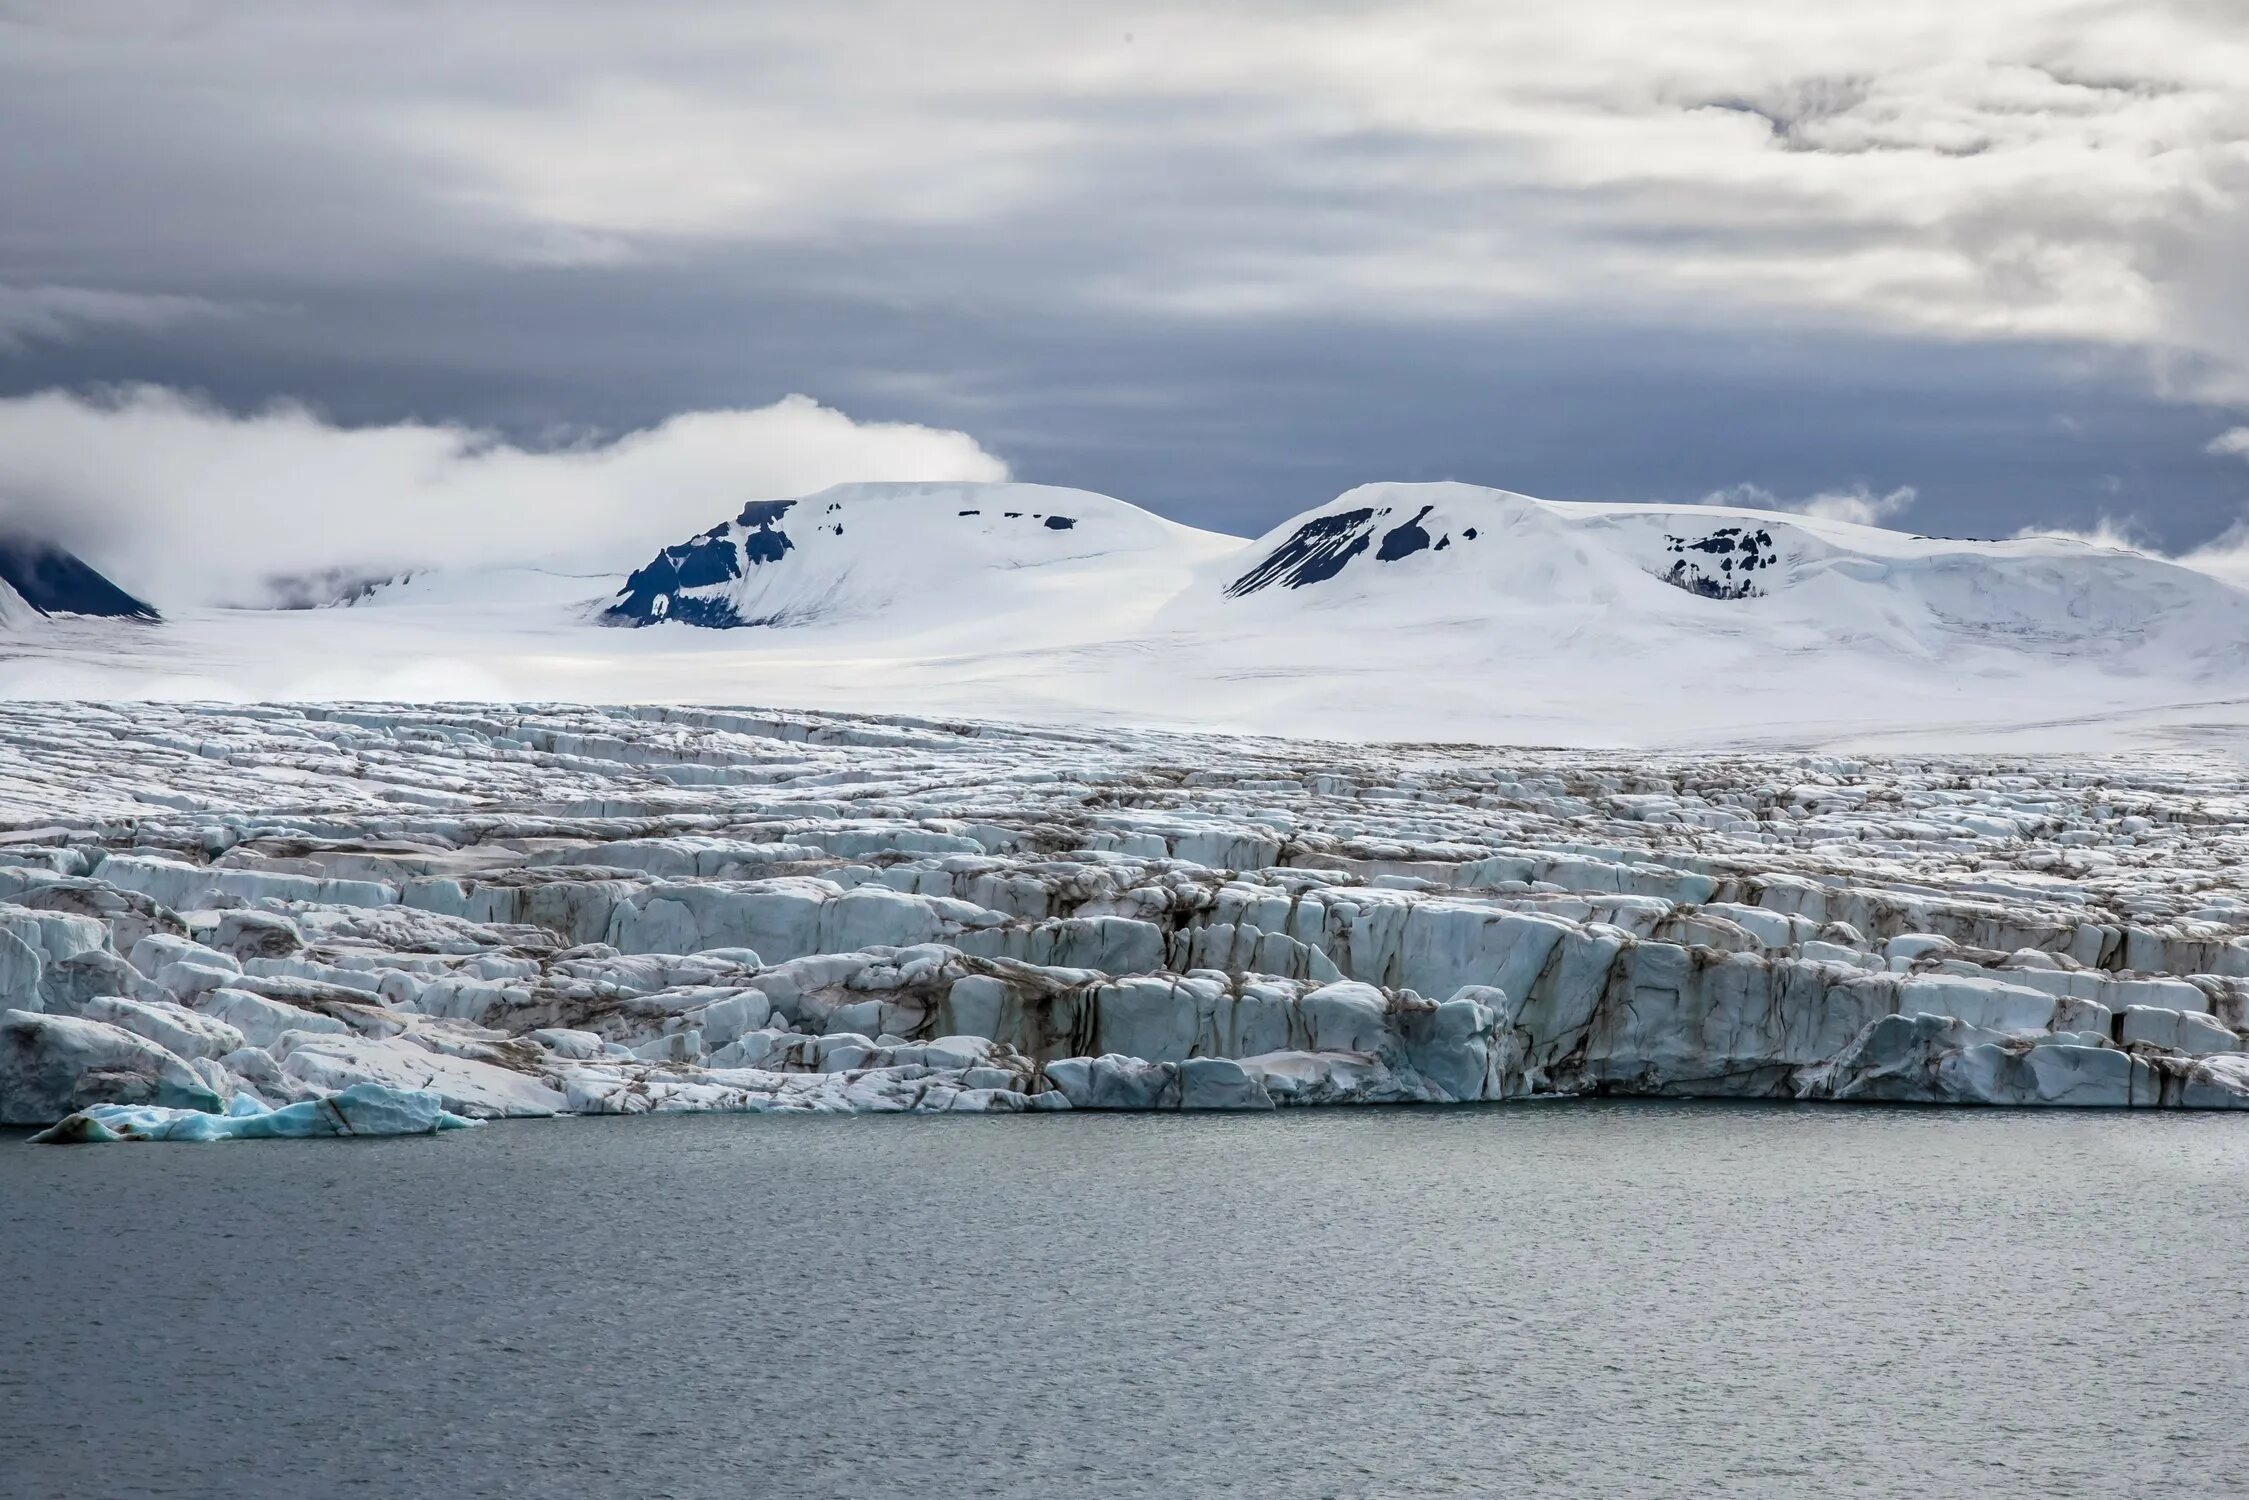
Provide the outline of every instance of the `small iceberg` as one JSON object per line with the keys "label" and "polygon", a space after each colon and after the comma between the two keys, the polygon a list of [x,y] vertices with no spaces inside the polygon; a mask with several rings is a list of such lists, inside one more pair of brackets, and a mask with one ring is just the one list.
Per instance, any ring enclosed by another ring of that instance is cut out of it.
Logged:
{"label": "small iceberg", "polygon": [[234,1096],[225,1114],[149,1105],[98,1104],[73,1114],[32,1138],[32,1143],[87,1144],[126,1141],[211,1141],[430,1134],[473,1126],[479,1122],[446,1111],[439,1093],[363,1082],[322,1098],[270,1109],[245,1092]]}

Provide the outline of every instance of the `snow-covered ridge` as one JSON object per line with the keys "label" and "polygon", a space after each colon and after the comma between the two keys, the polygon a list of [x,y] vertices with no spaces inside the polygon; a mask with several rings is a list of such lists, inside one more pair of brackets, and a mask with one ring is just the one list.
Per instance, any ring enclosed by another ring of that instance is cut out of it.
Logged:
{"label": "snow-covered ridge", "polygon": [[15,706],[1,716],[0,792],[0,1122],[45,1124],[99,1104],[58,1139],[185,1139],[446,1128],[455,1117],[666,1110],[994,1111],[1476,1102],[1574,1093],[2218,1109],[2249,1106],[2249,898],[2229,876],[2249,854],[2249,770],[2220,756],[2028,759],[1640,756],[1361,748],[1215,736],[1044,731],[992,723],[670,708]]}
{"label": "snow-covered ridge", "polygon": [[[1082,491],[1030,484],[894,484],[845,485],[799,499],[748,502],[737,516],[662,552],[632,574],[603,618],[631,626],[673,622],[713,627],[796,627],[876,621],[907,627],[1002,614],[1031,601],[1066,607],[1072,595],[1089,590],[1147,590],[1149,565],[1191,568],[1212,550],[1239,546],[1239,540],[1195,531],[1114,499]],[[1185,571],[1163,582],[1174,588],[1185,582]]]}
{"label": "snow-covered ridge", "polygon": [[2180,665],[2232,665],[2249,641],[2249,594],[2178,564],[2068,539],[1950,540],[1786,513],[1706,506],[1554,502],[1461,483],[1368,485],[1282,524],[1251,545],[1247,564],[1224,585],[1227,598],[1314,621],[1345,616],[1396,624],[1436,616],[1547,614],[1557,619],[1597,617],[1608,635],[1629,630],[1729,634],[1745,629],[1808,631],[1832,640],[1938,657],[1961,638],[2039,655],[2114,655],[2155,648]]}
{"label": "snow-covered ridge", "polygon": [[1869,734],[1943,746],[2039,729],[2048,748],[2249,721],[2249,592],[2169,562],[2063,540],[1959,543],[1777,513],[1706,507],[1558,503],[1450,483],[1361,487],[1253,542],[1179,526],[1104,496],[1033,485],[864,485],[738,507],[715,526],[617,573],[434,569],[379,586],[349,609],[186,611],[155,632],[82,619],[0,641],[0,696],[733,702],[750,693],[773,703],[1361,738],[1594,745],[1861,744]]}

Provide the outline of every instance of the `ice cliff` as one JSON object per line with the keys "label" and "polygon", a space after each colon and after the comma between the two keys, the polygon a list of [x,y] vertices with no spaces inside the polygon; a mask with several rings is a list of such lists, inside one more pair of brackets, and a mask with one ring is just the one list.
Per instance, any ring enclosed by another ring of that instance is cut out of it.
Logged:
{"label": "ice cliff", "polygon": [[2249,852],[2249,772],[2215,756],[2105,761],[1684,757],[1313,746],[1236,737],[1036,731],[995,724],[688,709],[95,707],[0,706],[0,1119],[83,1140],[365,1133],[503,1116],[669,1110],[993,1111],[1478,1102],[1556,1093],[2211,1109],[2249,1105],[2249,898],[2234,875]]}

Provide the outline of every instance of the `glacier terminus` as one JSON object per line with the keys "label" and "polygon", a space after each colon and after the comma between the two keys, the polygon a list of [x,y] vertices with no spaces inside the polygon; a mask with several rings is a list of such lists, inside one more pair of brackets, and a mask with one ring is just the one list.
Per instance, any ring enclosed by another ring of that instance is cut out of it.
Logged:
{"label": "glacier terminus", "polygon": [[0,706],[0,1119],[70,1141],[422,1132],[509,1117],[685,1111],[1008,1112],[1458,1104],[1589,1095],[2192,1109],[2249,1106],[2249,767],[2216,752],[2070,757],[1535,751],[1013,725],[968,719],[651,706],[14,704]]}

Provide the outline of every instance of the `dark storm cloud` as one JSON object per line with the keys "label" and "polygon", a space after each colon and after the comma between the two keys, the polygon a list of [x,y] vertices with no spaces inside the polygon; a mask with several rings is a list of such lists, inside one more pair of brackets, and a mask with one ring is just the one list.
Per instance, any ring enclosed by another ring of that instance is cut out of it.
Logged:
{"label": "dark storm cloud", "polygon": [[2223,530],[2249,487],[2249,466],[2207,444],[2242,420],[2241,167],[2245,27],[2223,7],[1901,4],[1861,16],[1748,0],[1680,10],[1645,0],[1593,0],[1545,19],[1469,5],[1178,8],[927,7],[613,8],[114,5],[0,11],[0,133],[36,148],[1,155],[0,391],[147,381],[199,390],[236,413],[301,399],[340,427],[413,421],[488,428],[529,447],[619,435],[688,411],[754,409],[805,391],[859,418],[963,430],[1022,477],[1088,485],[1206,524],[1251,532],[1364,479],[1458,476],[1561,497],[1689,499],[1747,483],[1780,498],[1914,490],[1896,525],[1988,535],[2123,516],[2174,548]]}

